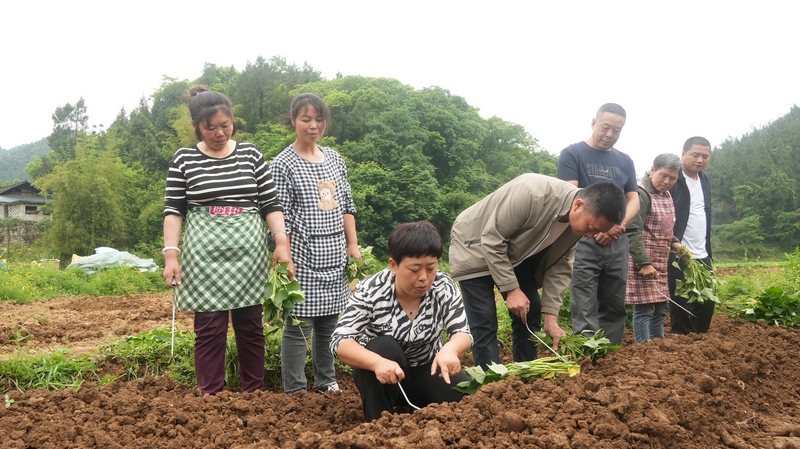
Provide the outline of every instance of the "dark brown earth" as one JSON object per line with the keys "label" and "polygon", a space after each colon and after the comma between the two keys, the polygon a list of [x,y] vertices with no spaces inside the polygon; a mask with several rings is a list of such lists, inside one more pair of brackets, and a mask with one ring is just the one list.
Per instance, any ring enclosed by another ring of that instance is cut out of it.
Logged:
{"label": "dark brown earth", "polygon": [[[448,447],[471,448],[800,448],[800,331],[740,321],[717,315],[708,334],[686,336],[670,335],[664,340],[634,346],[629,334],[622,349],[600,360],[596,366],[584,362],[580,376],[524,383],[516,378],[490,385],[458,403],[429,406],[417,412],[388,415],[372,423],[363,423],[360,398],[349,378],[339,375],[343,392],[294,396],[270,392],[250,394],[225,392],[213,397],[199,397],[196,391],[163,378],[104,385],[86,384],[78,391],[10,391],[11,406],[0,408],[0,437],[3,448],[125,448],[351,448],[427,448]],[[66,347],[76,352],[87,351],[119,337],[169,325],[171,316],[170,295],[159,294],[110,298],[64,298],[24,305],[0,304],[0,351],[6,359],[23,344],[27,351]],[[191,315],[179,313],[180,326],[191,330]]]}

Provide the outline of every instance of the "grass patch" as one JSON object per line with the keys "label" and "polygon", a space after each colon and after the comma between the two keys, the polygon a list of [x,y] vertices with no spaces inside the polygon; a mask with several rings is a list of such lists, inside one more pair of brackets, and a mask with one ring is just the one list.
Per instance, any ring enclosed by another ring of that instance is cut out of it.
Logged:
{"label": "grass patch", "polygon": [[13,301],[17,303],[23,303],[54,298],[61,295],[78,296],[86,295],[97,296],[116,296],[150,292],[168,291],[160,272],[140,272],[137,268],[117,267],[99,271],[91,275],[80,269],[76,268],[61,270],[51,267],[39,265],[18,264],[0,270],[0,301]]}
{"label": "grass patch", "polygon": [[[101,386],[120,377],[126,381],[138,380],[147,376],[156,377],[166,375],[176,382],[194,388],[196,384],[194,361],[194,348],[195,336],[193,332],[176,329],[173,356],[170,355],[171,333],[169,328],[160,328],[133,336],[129,336],[102,346],[91,356],[82,355],[76,356],[64,351],[59,351],[43,356],[33,357],[21,355],[13,359],[0,361],[0,392],[18,390],[24,392],[38,387],[52,390],[72,388],[76,390],[86,381],[97,381]],[[265,326],[265,390],[282,391],[280,349],[282,333]],[[226,391],[241,391],[239,375],[238,353],[232,331],[226,341]],[[98,366],[103,362],[122,367],[122,376],[99,376]],[[308,379],[313,381],[314,375],[311,359],[308,355],[305,371]],[[351,369],[337,360],[337,369],[346,373],[352,373]],[[25,332],[20,331],[20,338],[25,339]]]}
{"label": "grass patch", "polygon": [[48,355],[35,358],[21,358],[0,362],[0,388],[4,392],[14,389],[25,392],[32,389],[43,388],[50,390],[69,389],[77,390],[86,381],[100,381],[97,372],[96,361],[88,356],[76,356],[64,351],[57,351]]}

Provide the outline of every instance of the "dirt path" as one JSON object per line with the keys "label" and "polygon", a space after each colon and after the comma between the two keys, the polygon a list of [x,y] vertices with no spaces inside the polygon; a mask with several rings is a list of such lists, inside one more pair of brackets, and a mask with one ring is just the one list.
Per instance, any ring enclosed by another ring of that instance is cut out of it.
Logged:
{"label": "dirt path", "polygon": [[[11,407],[0,407],[0,435],[6,448],[124,447],[195,448],[380,448],[681,448],[800,448],[800,332],[716,316],[709,334],[685,336],[669,335],[667,339],[640,345],[626,344],[621,350],[599,361],[597,367],[587,363],[578,377],[524,383],[516,379],[490,385],[458,403],[430,406],[414,413],[400,413],[363,424],[360,399],[352,383],[342,377],[343,392],[292,396],[267,392],[248,394],[225,392],[214,397],[197,397],[197,393],[164,377],[134,382],[116,382],[106,386],[86,385],[78,391],[10,393]],[[171,314],[170,295],[147,295],[121,298],[66,298],[20,306],[0,303],[1,350],[7,355],[17,347],[12,341],[23,327],[29,335],[25,341],[33,350],[68,347],[75,351],[85,351],[123,335],[169,325]],[[181,325],[190,330],[191,315],[179,314]]]}

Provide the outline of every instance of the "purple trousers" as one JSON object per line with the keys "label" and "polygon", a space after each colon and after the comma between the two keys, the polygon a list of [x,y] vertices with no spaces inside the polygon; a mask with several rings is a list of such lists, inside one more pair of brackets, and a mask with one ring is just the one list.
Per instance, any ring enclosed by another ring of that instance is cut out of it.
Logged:
{"label": "purple trousers", "polygon": [[204,312],[196,312],[194,317],[195,347],[195,363],[197,386],[202,394],[215,394],[223,391],[225,376],[225,357],[229,312],[234,331],[240,369],[240,379],[242,391],[249,392],[264,389],[265,340],[262,319],[263,310],[261,304],[228,311]]}

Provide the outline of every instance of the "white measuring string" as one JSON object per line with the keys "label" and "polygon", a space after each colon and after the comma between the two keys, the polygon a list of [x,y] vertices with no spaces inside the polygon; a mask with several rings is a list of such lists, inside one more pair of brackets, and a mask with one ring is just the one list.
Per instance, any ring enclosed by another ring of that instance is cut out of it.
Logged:
{"label": "white measuring string", "polygon": [[176,283],[176,279],[173,277],[171,284],[173,291],[172,314],[171,342],[170,357],[173,358],[174,356],[174,349],[175,327],[176,314],[175,301],[175,289],[177,285]]}
{"label": "white measuring string", "polygon": [[420,408],[411,403],[402,386],[399,380],[397,385],[400,387],[400,390],[403,395],[405,399],[408,404],[409,405],[416,410],[420,410]]}
{"label": "white measuring string", "polygon": [[[657,292],[662,296],[669,302],[681,309],[688,314],[695,318],[697,318],[695,315],[685,308],[671,299],[670,297],[666,295],[662,292],[660,290],[658,287],[657,279],[651,279],[653,282]],[[656,272],[657,276],[661,276],[661,274]]]}
{"label": "white measuring string", "polygon": [[527,329],[537,340],[554,354],[564,363],[569,363],[567,360],[551,347],[545,343],[542,339],[531,330],[527,323],[525,323],[525,325]]}

